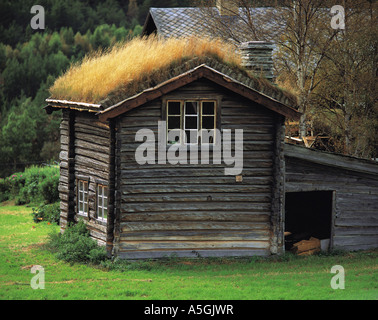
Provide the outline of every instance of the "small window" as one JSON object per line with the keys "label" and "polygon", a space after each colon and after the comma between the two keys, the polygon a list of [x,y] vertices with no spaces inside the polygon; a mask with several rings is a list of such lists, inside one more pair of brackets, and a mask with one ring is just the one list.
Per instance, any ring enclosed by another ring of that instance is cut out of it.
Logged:
{"label": "small window", "polygon": [[189,145],[198,145],[200,140],[202,144],[214,144],[215,140],[214,138],[216,126],[216,101],[212,100],[198,100],[190,101],[192,100],[172,101],[167,102],[167,144],[182,143]]}
{"label": "small window", "polygon": [[78,212],[81,216],[82,215],[88,216],[88,181],[82,180],[78,180]]}
{"label": "small window", "polygon": [[102,220],[106,221],[107,220],[108,206],[108,190],[107,186],[102,185],[98,184],[100,185],[97,185],[97,219]]}

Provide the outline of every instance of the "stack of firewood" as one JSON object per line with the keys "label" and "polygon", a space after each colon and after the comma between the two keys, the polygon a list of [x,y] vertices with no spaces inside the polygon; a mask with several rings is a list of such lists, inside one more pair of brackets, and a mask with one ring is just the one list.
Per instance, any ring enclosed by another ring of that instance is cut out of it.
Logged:
{"label": "stack of firewood", "polygon": [[312,237],[308,240],[303,240],[293,244],[291,251],[296,254],[299,255],[311,255],[320,251],[321,249],[321,244],[319,239]]}

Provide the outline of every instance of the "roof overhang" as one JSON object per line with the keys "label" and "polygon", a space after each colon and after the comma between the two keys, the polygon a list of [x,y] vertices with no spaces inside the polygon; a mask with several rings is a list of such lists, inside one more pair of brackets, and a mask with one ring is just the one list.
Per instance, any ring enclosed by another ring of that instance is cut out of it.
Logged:
{"label": "roof overhang", "polygon": [[216,70],[204,64],[203,64],[192,69],[170,79],[154,87],[145,90],[138,94],[128,98],[104,110],[98,112],[99,119],[104,122],[108,120],[116,117],[144,104],[160,97],[197,80],[203,78],[207,79],[221,86],[269,109],[290,119],[296,120],[300,118],[301,113],[294,108],[290,107],[271,97],[258,91],[253,89],[231,77]]}
{"label": "roof overhang", "polygon": [[97,113],[101,110],[103,110],[103,106],[100,104],[94,104],[82,102],[75,102],[66,100],[50,99],[46,99],[45,101],[49,104],[44,108],[48,114],[50,114],[56,109],[71,109],[80,111],[84,111]]}
{"label": "roof overhang", "polygon": [[284,150],[285,157],[293,158],[317,164],[341,169],[351,171],[358,172],[370,175],[378,176],[378,162],[370,160],[358,158],[350,156],[327,152],[322,151],[308,148],[301,146],[285,143]]}

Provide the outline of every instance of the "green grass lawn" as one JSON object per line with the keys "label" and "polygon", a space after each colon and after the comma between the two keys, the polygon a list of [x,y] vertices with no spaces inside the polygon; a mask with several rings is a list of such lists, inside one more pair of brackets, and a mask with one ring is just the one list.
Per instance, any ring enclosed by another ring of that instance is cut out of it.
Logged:
{"label": "green grass lawn", "polygon": [[[42,245],[47,241],[49,232],[59,232],[59,227],[45,222],[34,224],[31,215],[31,208],[4,203],[0,207],[0,269],[0,300],[25,299],[47,299],[51,300],[70,299],[120,299],[217,300],[292,299],[378,299],[378,283],[377,279],[378,251],[347,253],[338,255],[301,257],[287,255],[281,258],[231,259],[170,259],[130,263],[120,270],[109,270],[93,266],[76,264],[72,265],[58,260]],[[335,275],[329,272],[334,265],[342,265],[345,271],[345,289],[333,290],[330,285],[331,278]],[[45,289],[31,289],[31,280],[35,275],[30,272],[33,265],[43,266],[45,273]]]}

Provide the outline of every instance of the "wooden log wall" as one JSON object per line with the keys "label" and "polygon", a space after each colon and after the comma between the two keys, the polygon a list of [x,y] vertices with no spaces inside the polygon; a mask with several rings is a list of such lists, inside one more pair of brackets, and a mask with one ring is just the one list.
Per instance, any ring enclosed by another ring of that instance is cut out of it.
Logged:
{"label": "wooden log wall", "polygon": [[[89,179],[89,183],[88,187],[89,191],[88,197],[89,201],[88,207],[89,213],[84,219],[87,224],[91,237],[98,241],[99,244],[105,245],[107,240],[107,223],[96,219],[96,187],[98,183],[109,185],[109,174],[111,150],[111,138],[109,126],[98,121],[97,117],[91,114],[78,112],[75,119],[75,179],[85,178]],[[75,195],[77,195],[77,186],[75,183]],[[76,202],[75,212],[78,212],[77,201]],[[76,215],[77,218],[82,216]]]}
{"label": "wooden log wall", "polygon": [[[109,188],[113,185],[109,183],[109,175],[112,168],[111,164],[114,159],[114,153],[112,159],[111,146],[111,137],[109,127],[105,124],[99,122],[95,116],[86,112],[70,111],[64,111],[60,128],[61,136],[60,171],[60,186],[59,186],[61,205],[61,216],[60,223],[62,231],[66,228],[68,221],[72,220],[76,221],[82,217],[87,224],[90,234],[100,245],[105,245],[108,235],[113,234],[107,228],[107,223],[96,219],[96,189],[97,183],[108,184]],[[88,197],[89,201],[88,208],[89,212],[88,216],[82,216],[78,214],[77,201],[77,179],[88,180],[89,184],[88,186],[89,192]],[[111,214],[114,207],[110,207]]]}
{"label": "wooden log wall", "polygon": [[[285,149],[286,154],[286,192],[327,191],[334,191],[334,205],[332,233],[331,243],[334,249],[353,250],[369,249],[378,247],[378,164],[374,165],[340,156],[325,154],[287,145]],[[347,170],[348,166],[357,170]],[[306,157],[312,161],[305,161]],[[328,166],[324,161],[329,161]],[[367,169],[372,170],[369,174]]]}
{"label": "wooden log wall", "polygon": [[225,176],[224,171],[225,164],[218,165],[210,164],[188,164],[184,165],[158,164],[138,165],[135,160],[135,150],[142,142],[135,142],[135,135],[138,129],[147,128],[153,130],[157,139],[158,121],[162,120],[162,100],[156,100],[133,110],[118,119],[116,160],[117,164],[117,214],[115,252],[122,258],[154,258],[168,256],[173,253],[185,257],[208,256],[245,256],[270,254],[271,238],[271,220],[274,155],[277,120],[273,112],[239,97],[207,81],[203,80],[193,83],[178,90],[169,97],[177,99],[195,97],[209,98],[221,94],[221,129],[244,129],[244,165],[242,182],[236,182],[235,176]]}

